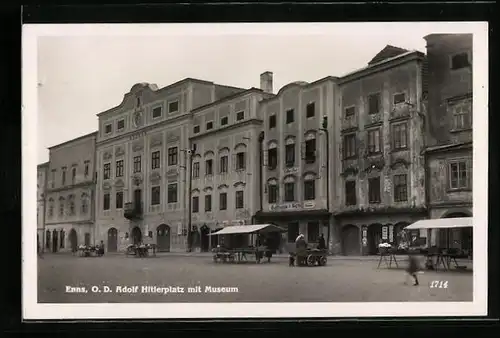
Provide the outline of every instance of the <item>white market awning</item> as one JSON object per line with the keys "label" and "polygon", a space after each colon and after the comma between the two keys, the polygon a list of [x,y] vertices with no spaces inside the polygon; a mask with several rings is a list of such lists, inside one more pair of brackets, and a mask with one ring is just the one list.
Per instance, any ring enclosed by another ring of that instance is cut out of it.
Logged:
{"label": "white market awning", "polygon": [[414,223],[406,227],[405,230],[420,229],[439,229],[452,228],[456,228],[473,227],[473,217],[462,217],[460,218],[449,218],[435,219],[421,220]]}
{"label": "white market awning", "polygon": [[209,234],[212,235],[221,235],[242,234],[260,233],[275,232],[282,232],[286,231],[286,230],[275,225],[271,224],[257,224],[259,225],[254,225],[232,226],[228,226],[216,232]]}

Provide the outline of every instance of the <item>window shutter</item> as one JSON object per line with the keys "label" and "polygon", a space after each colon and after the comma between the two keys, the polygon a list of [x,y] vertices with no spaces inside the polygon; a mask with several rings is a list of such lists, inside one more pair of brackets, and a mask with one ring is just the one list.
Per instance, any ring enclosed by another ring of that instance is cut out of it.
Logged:
{"label": "window shutter", "polygon": [[268,161],[269,163],[268,158],[269,158],[268,154],[268,150],[264,150],[266,151],[263,151],[263,165],[264,167],[268,167]]}
{"label": "window shutter", "polygon": [[237,168],[237,156],[238,155],[234,154],[232,156],[232,164],[233,170],[234,172]]}
{"label": "window shutter", "polygon": [[306,146],[305,142],[301,142],[301,159],[304,160],[305,160],[306,156]]}

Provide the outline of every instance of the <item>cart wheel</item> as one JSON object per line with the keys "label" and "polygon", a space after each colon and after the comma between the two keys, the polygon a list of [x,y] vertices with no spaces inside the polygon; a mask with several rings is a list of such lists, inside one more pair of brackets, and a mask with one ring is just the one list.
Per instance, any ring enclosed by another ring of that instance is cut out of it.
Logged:
{"label": "cart wheel", "polygon": [[307,265],[310,266],[314,266],[316,262],[315,257],[314,257],[311,255],[310,254],[307,258]]}
{"label": "cart wheel", "polygon": [[321,266],[325,266],[327,263],[327,257],[325,256],[321,256],[320,260],[319,261],[319,265]]}

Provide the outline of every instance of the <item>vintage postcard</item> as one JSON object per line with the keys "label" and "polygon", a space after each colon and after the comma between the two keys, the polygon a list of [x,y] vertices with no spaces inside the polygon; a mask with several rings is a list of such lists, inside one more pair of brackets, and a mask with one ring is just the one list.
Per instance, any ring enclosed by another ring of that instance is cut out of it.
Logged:
{"label": "vintage postcard", "polygon": [[487,238],[488,66],[487,24],[478,22],[383,23],[209,24],[27,25],[23,26],[23,319],[218,318],[425,316],[474,316],[487,314]]}

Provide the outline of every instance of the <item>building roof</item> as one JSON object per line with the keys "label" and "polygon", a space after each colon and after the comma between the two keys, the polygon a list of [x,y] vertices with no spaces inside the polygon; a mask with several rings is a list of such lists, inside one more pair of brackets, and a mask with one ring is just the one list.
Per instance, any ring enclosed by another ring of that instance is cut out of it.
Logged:
{"label": "building roof", "polygon": [[94,131],[94,132],[86,134],[70,140],[64,142],[50,147],[48,148],[49,150],[63,146],[68,144],[74,142],[81,140],[85,138],[89,138],[93,136],[97,136],[98,131]]}
{"label": "building roof", "polygon": [[246,95],[253,92],[258,93],[264,93],[261,89],[253,87],[251,87],[251,88],[237,92],[227,96],[225,96],[215,101],[196,108],[191,110],[192,113],[197,112],[207,108],[235,98]]}
{"label": "building roof", "polygon": [[49,165],[49,161],[42,163],[37,165],[38,168],[44,167],[48,167]]}
{"label": "building roof", "polygon": [[368,63],[368,65],[372,65],[374,64],[393,57],[409,52],[409,50],[402,48],[390,45],[386,45],[383,49],[374,56]]}

